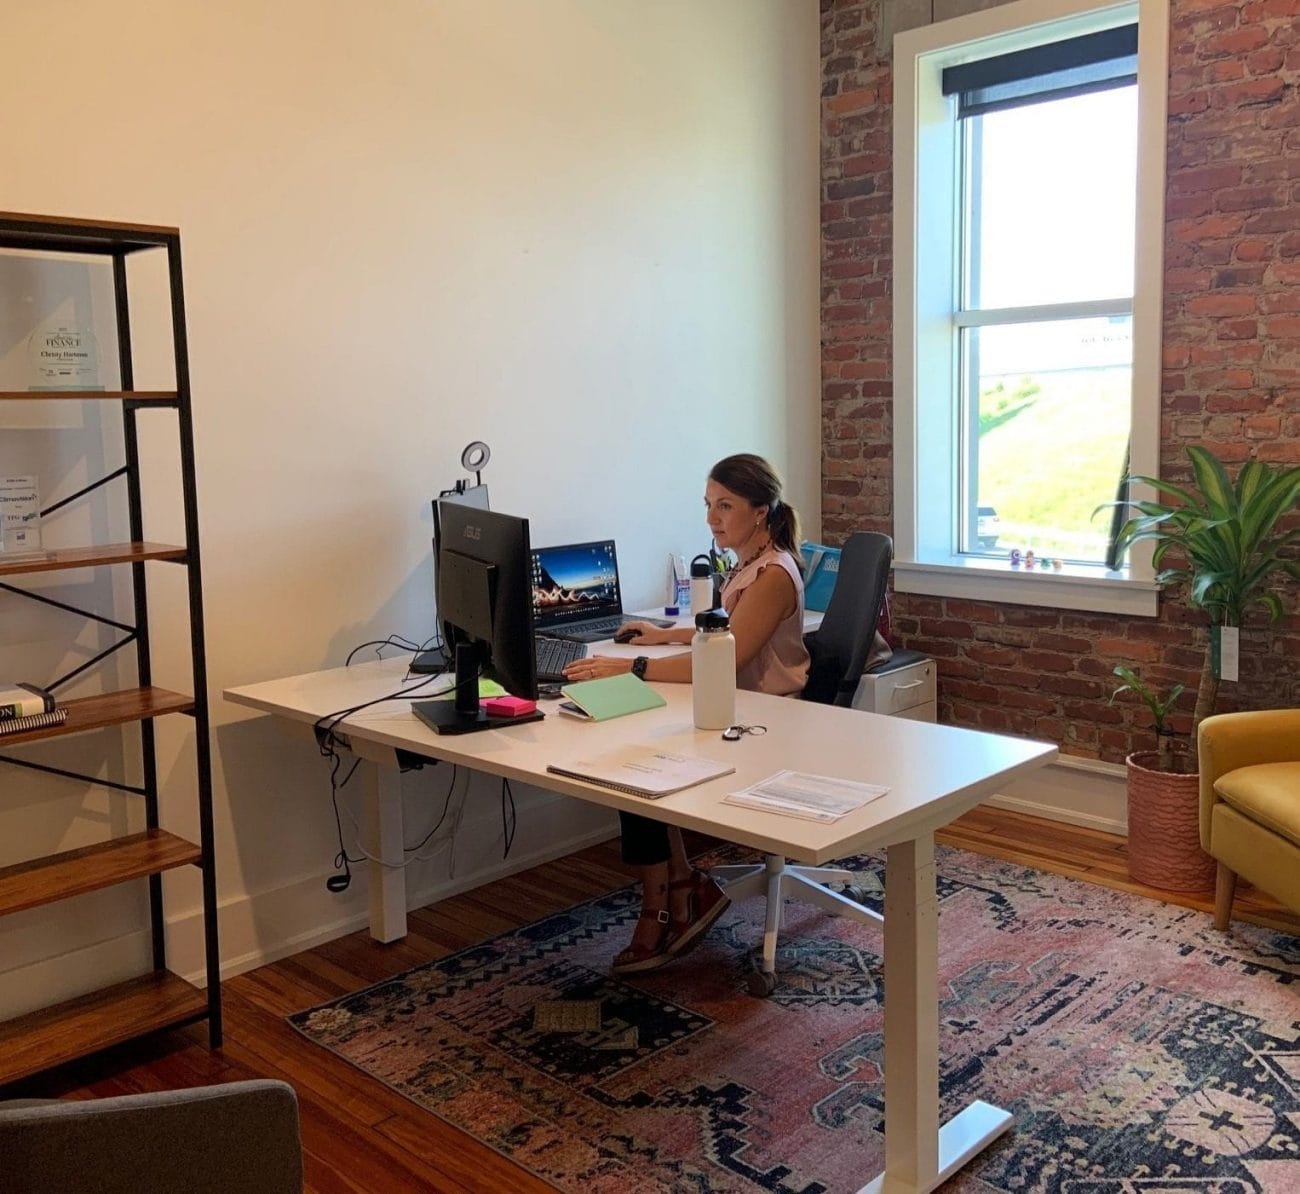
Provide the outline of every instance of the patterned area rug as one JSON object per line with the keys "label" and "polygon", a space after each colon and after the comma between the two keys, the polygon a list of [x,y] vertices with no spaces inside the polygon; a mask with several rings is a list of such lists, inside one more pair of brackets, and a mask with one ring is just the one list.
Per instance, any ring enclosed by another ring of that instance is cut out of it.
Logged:
{"label": "patterned area rug", "polygon": [[[630,934],[637,892],[627,888],[290,1019],[301,1033],[560,1188],[584,1194],[771,1191],[793,1194],[854,1192],[883,1166],[881,941],[878,932],[790,902],[776,990],[767,1000],[746,995],[742,984],[761,936],[761,900],[730,908],[702,946],[672,967],[627,982],[608,975],[608,963]],[[1210,916],[940,847],[941,1060],[944,1119],[978,1097],[1013,1111],[1014,1127],[943,1188],[967,1194],[1300,1194],[1300,939],[1242,925],[1227,937],[1213,931]],[[881,895],[882,858],[849,859],[871,898]]]}

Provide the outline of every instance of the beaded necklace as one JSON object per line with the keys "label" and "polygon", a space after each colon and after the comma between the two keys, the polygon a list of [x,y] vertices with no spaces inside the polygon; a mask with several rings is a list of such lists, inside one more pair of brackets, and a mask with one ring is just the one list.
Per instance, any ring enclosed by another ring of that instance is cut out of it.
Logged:
{"label": "beaded necklace", "polygon": [[738,573],[761,556],[766,551],[771,547],[771,541],[770,535],[765,542],[755,551],[745,559],[739,562],[733,570],[733,574]]}

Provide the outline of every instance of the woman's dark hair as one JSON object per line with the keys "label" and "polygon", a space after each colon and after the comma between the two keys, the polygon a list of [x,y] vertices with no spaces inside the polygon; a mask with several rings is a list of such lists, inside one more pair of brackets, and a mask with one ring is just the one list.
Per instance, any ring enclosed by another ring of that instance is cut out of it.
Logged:
{"label": "woman's dark hair", "polygon": [[790,553],[799,562],[801,558],[799,550],[800,532],[798,513],[782,498],[782,481],[775,469],[763,458],[754,454],[742,453],[727,457],[715,464],[709,474],[709,479],[747,500],[754,506],[768,506],[767,525],[772,541],[777,547]]}

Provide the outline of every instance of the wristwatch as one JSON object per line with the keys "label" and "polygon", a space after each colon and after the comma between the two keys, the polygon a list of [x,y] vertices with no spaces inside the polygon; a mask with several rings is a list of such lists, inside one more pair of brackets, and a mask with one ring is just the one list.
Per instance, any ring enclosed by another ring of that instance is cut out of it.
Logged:
{"label": "wristwatch", "polygon": [[631,668],[631,672],[639,679],[644,680],[647,667],[649,662],[649,658],[645,656],[638,656],[633,661]]}

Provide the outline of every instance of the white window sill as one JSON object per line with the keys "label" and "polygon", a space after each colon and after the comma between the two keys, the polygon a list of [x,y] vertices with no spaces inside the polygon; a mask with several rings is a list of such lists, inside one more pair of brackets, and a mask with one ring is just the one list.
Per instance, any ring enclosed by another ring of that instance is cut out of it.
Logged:
{"label": "white window sill", "polygon": [[1157,617],[1159,587],[1153,581],[1133,579],[1125,572],[1109,572],[1102,568],[1066,564],[1061,570],[1013,568],[1009,564],[976,557],[954,557],[939,562],[893,561],[894,590],[902,592],[1059,609],[1122,614],[1135,617]]}

